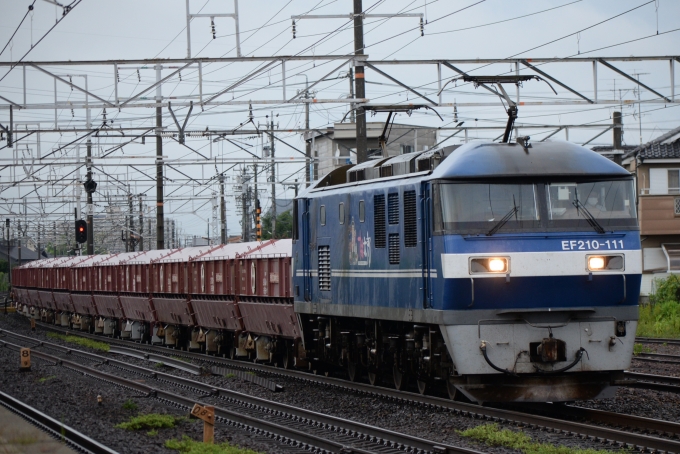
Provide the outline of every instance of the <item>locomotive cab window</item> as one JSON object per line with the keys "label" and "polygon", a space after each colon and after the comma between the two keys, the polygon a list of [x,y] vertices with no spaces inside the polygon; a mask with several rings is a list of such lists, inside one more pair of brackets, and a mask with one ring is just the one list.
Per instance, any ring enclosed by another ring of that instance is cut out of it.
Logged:
{"label": "locomotive cab window", "polygon": [[362,199],[359,203],[359,220],[361,223],[365,222],[365,204],[363,200]]}
{"label": "locomotive cab window", "polygon": [[532,229],[539,227],[540,215],[538,204],[536,185],[532,184],[462,183],[458,184],[441,183],[439,187],[438,195],[439,205],[437,216],[440,225],[438,230],[474,233],[494,234],[498,231],[506,231]]}
{"label": "locomotive cab window", "polygon": [[320,208],[320,224],[323,226],[327,225],[326,224],[326,209],[325,205],[321,205]]}
{"label": "locomotive cab window", "polygon": [[339,206],[339,222],[340,224],[344,224],[345,216],[344,203],[340,203]]}
{"label": "locomotive cab window", "polygon": [[603,181],[571,182],[557,182],[548,184],[546,193],[549,219],[551,227],[589,228],[593,220],[603,228],[637,226],[637,212],[635,204],[635,194],[632,180],[605,180]]}

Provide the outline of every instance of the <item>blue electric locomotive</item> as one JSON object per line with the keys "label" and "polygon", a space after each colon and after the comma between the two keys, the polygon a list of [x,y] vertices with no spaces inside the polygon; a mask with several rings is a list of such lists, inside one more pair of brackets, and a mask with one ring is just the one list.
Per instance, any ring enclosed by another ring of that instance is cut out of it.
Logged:
{"label": "blue electric locomotive", "polygon": [[560,141],[530,144],[470,142],[450,152],[442,149],[404,155],[337,169],[299,195],[294,206],[293,293],[307,359],[315,369],[345,368],[351,380],[367,374],[370,383],[390,379],[399,390],[414,380],[422,393],[432,386],[444,385],[452,397],[464,396],[475,401],[564,401],[608,397],[630,363],[636,331],[641,270],[640,242],[633,177],[625,169],[586,148]]}

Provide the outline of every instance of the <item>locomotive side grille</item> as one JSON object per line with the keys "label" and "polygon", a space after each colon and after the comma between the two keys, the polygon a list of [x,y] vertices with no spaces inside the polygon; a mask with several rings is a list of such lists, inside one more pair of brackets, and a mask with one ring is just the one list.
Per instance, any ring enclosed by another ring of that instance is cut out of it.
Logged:
{"label": "locomotive side grille", "polygon": [[385,198],[383,194],[374,196],[374,226],[375,248],[385,248],[386,246],[385,203]]}
{"label": "locomotive side grille", "polygon": [[330,253],[330,246],[327,245],[323,246],[319,245],[318,248],[318,266],[319,288],[320,291],[331,291],[331,276]]}
{"label": "locomotive side grille", "polygon": [[399,193],[389,193],[388,196],[388,218],[389,224],[399,224]]}
{"label": "locomotive side grille", "polygon": [[416,199],[416,195],[415,191],[405,191],[404,196],[404,247],[417,247],[417,220]]}
{"label": "locomotive side grille", "polygon": [[400,264],[400,242],[398,232],[393,234],[389,234],[389,264]]}

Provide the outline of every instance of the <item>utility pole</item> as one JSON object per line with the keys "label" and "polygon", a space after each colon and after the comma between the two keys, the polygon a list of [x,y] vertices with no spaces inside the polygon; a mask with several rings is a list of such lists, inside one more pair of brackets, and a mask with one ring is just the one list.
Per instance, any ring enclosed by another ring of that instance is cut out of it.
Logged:
{"label": "utility pole", "polygon": [[647,75],[650,73],[637,73],[633,72],[632,75],[637,77],[638,85],[636,89],[637,93],[638,101],[638,109],[639,131],[639,137],[640,145],[644,144],[643,143],[642,132],[642,123],[641,119],[642,115],[641,108],[641,88],[639,82],[641,75]]}
{"label": "utility pole", "polygon": [[139,204],[139,234],[140,238],[139,243],[139,249],[140,251],[144,251],[144,242],[143,215],[142,194],[138,194]]}
{"label": "utility pole", "polygon": [[[352,69],[350,66],[348,74],[350,89],[350,98],[353,99],[355,98],[354,81],[354,74]],[[353,102],[350,106],[350,119],[351,123],[356,123],[355,109],[355,105]]]}
{"label": "utility pole", "polygon": [[[163,183],[163,149],[161,133],[162,129],[162,107],[159,105],[162,103],[161,84],[159,83],[156,92],[156,101],[158,105],[156,108],[156,187],[157,191],[156,196],[157,200],[156,215],[156,249],[163,249],[165,241],[164,230],[164,209],[163,202],[164,198]],[[160,82],[161,76],[161,66],[156,64],[156,82]]]}
{"label": "utility pole", "polygon": [[[270,149],[271,165],[271,193],[272,191],[271,199],[272,207],[271,205],[272,233],[271,238],[274,239],[276,238],[276,218],[277,214],[276,199],[276,189],[275,154],[274,131],[274,121],[273,112],[271,112],[271,130],[270,143],[271,151]],[[308,127],[308,114],[307,112],[307,129]],[[307,109],[310,104],[306,103]]]}
{"label": "utility pole", "polygon": [[38,221],[37,236],[37,243],[38,259],[39,261],[42,257],[41,256],[41,235],[40,224]]}
{"label": "utility pole", "polygon": [[[367,150],[366,121],[365,110],[362,108],[358,108],[356,114],[356,142],[357,164],[362,163],[367,161],[368,157]],[[364,56],[363,30],[363,13],[362,0],[354,0],[354,32],[355,56]],[[355,78],[356,94],[357,98],[365,98],[365,90],[364,67],[357,65],[355,68]]]}
{"label": "utility pole", "polygon": [[226,216],[225,195],[225,191],[224,174],[220,174],[220,217],[221,225],[220,229],[221,233],[221,244],[227,244],[227,235]]}
{"label": "utility pole", "polygon": [[[94,255],[93,238],[94,234],[93,223],[93,199],[91,191],[87,191],[87,238],[86,249],[87,255]],[[88,181],[92,180],[92,171],[91,167],[92,157],[92,144],[90,139],[88,137],[86,148],[87,146],[87,169],[86,180]],[[87,127],[88,129],[92,126],[89,123],[89,108],[88,111],[88,123]]]}
{"label": "utility pole", "polygon": [[[255,161],[254,164],[254,199],[255,211],[257,211],[257,207],[259,206],[259,202],[258,181],[258,170],[257,161]],[[255,235],[255,239],[258,241],[261,240],[261,236],[262,235],[258,236],[256,231]],[[249,219],[249,227],[250,225],[250,217]],[[250,240],[250,236],[248,240],[249,242]],[[257,226],[256,224],[256,228],[257,230]],[[261,229],[260,232],[261,234]]]}
{"label": "utility pole", "polygon": [[[306,143],[305,156],[306,154],[306,167],[305,171],[306,183],[309,187],[311,180],[311,166],[312,161],[311,138],[305,141]],[[305,102],[305,134],[310,134],[309,113],[310,105],[309,107],[309,102]],[[304,75],[306,79],[305,94],[305,100],[309,100],[308,79],[307,75]]]}
{"label": "utility pole", "polygon": [[129,252],[135,252],[135,242],[133,234],[134,230],[133,202],[133,196],[129,191],[128,195],[129,209],[129,232],[128,236],[130,245]]}
{"label": "utility pole", "polygon": [[11,263],[11,251],[10,230],[10,219],[6,217],[7,245],[8,269],[9,282],[11,283],[12,268]]}
{"label": "utility pole", "polygon": [[18,266],[22,266],[22,246],[21,241],[22,237],[22,233],[20,221],[19,219],[17,222],[18,223],[17,228],[17,238]]}
{"label": "utility pole", "polygon": [[[620,151],[622,150],[622,116],[621,112],[613,112],[613,149]],[[617,164],[621,165],[622,161],[622,155],[616,154],[618,155],[614,155],[614,160]]]}

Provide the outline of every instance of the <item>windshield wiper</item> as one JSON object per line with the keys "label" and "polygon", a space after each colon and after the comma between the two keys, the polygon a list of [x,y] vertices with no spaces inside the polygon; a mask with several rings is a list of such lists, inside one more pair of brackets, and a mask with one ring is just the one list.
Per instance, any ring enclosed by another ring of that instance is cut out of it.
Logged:
{"label": "windshield wiper", "polygon": [[578,193],[575,189],[575,197],[573,203],[577,210],[577,213],[579,213],[579,210],[583,212],[585,219],[588,223],[596,232],[600,234],[604,234],[605,230],[588,209],[582,203],[578,198]]}
{"label": "windshield wiper", "polygon": [[513,208],[501,219],[498,222],[493,228],[486,233],[486,236],[490,236],[494,235],[498,231],[511,219],[514,214],[515,218],[518,211],[519,211],[519,207],[515,203],[513,195]]}

